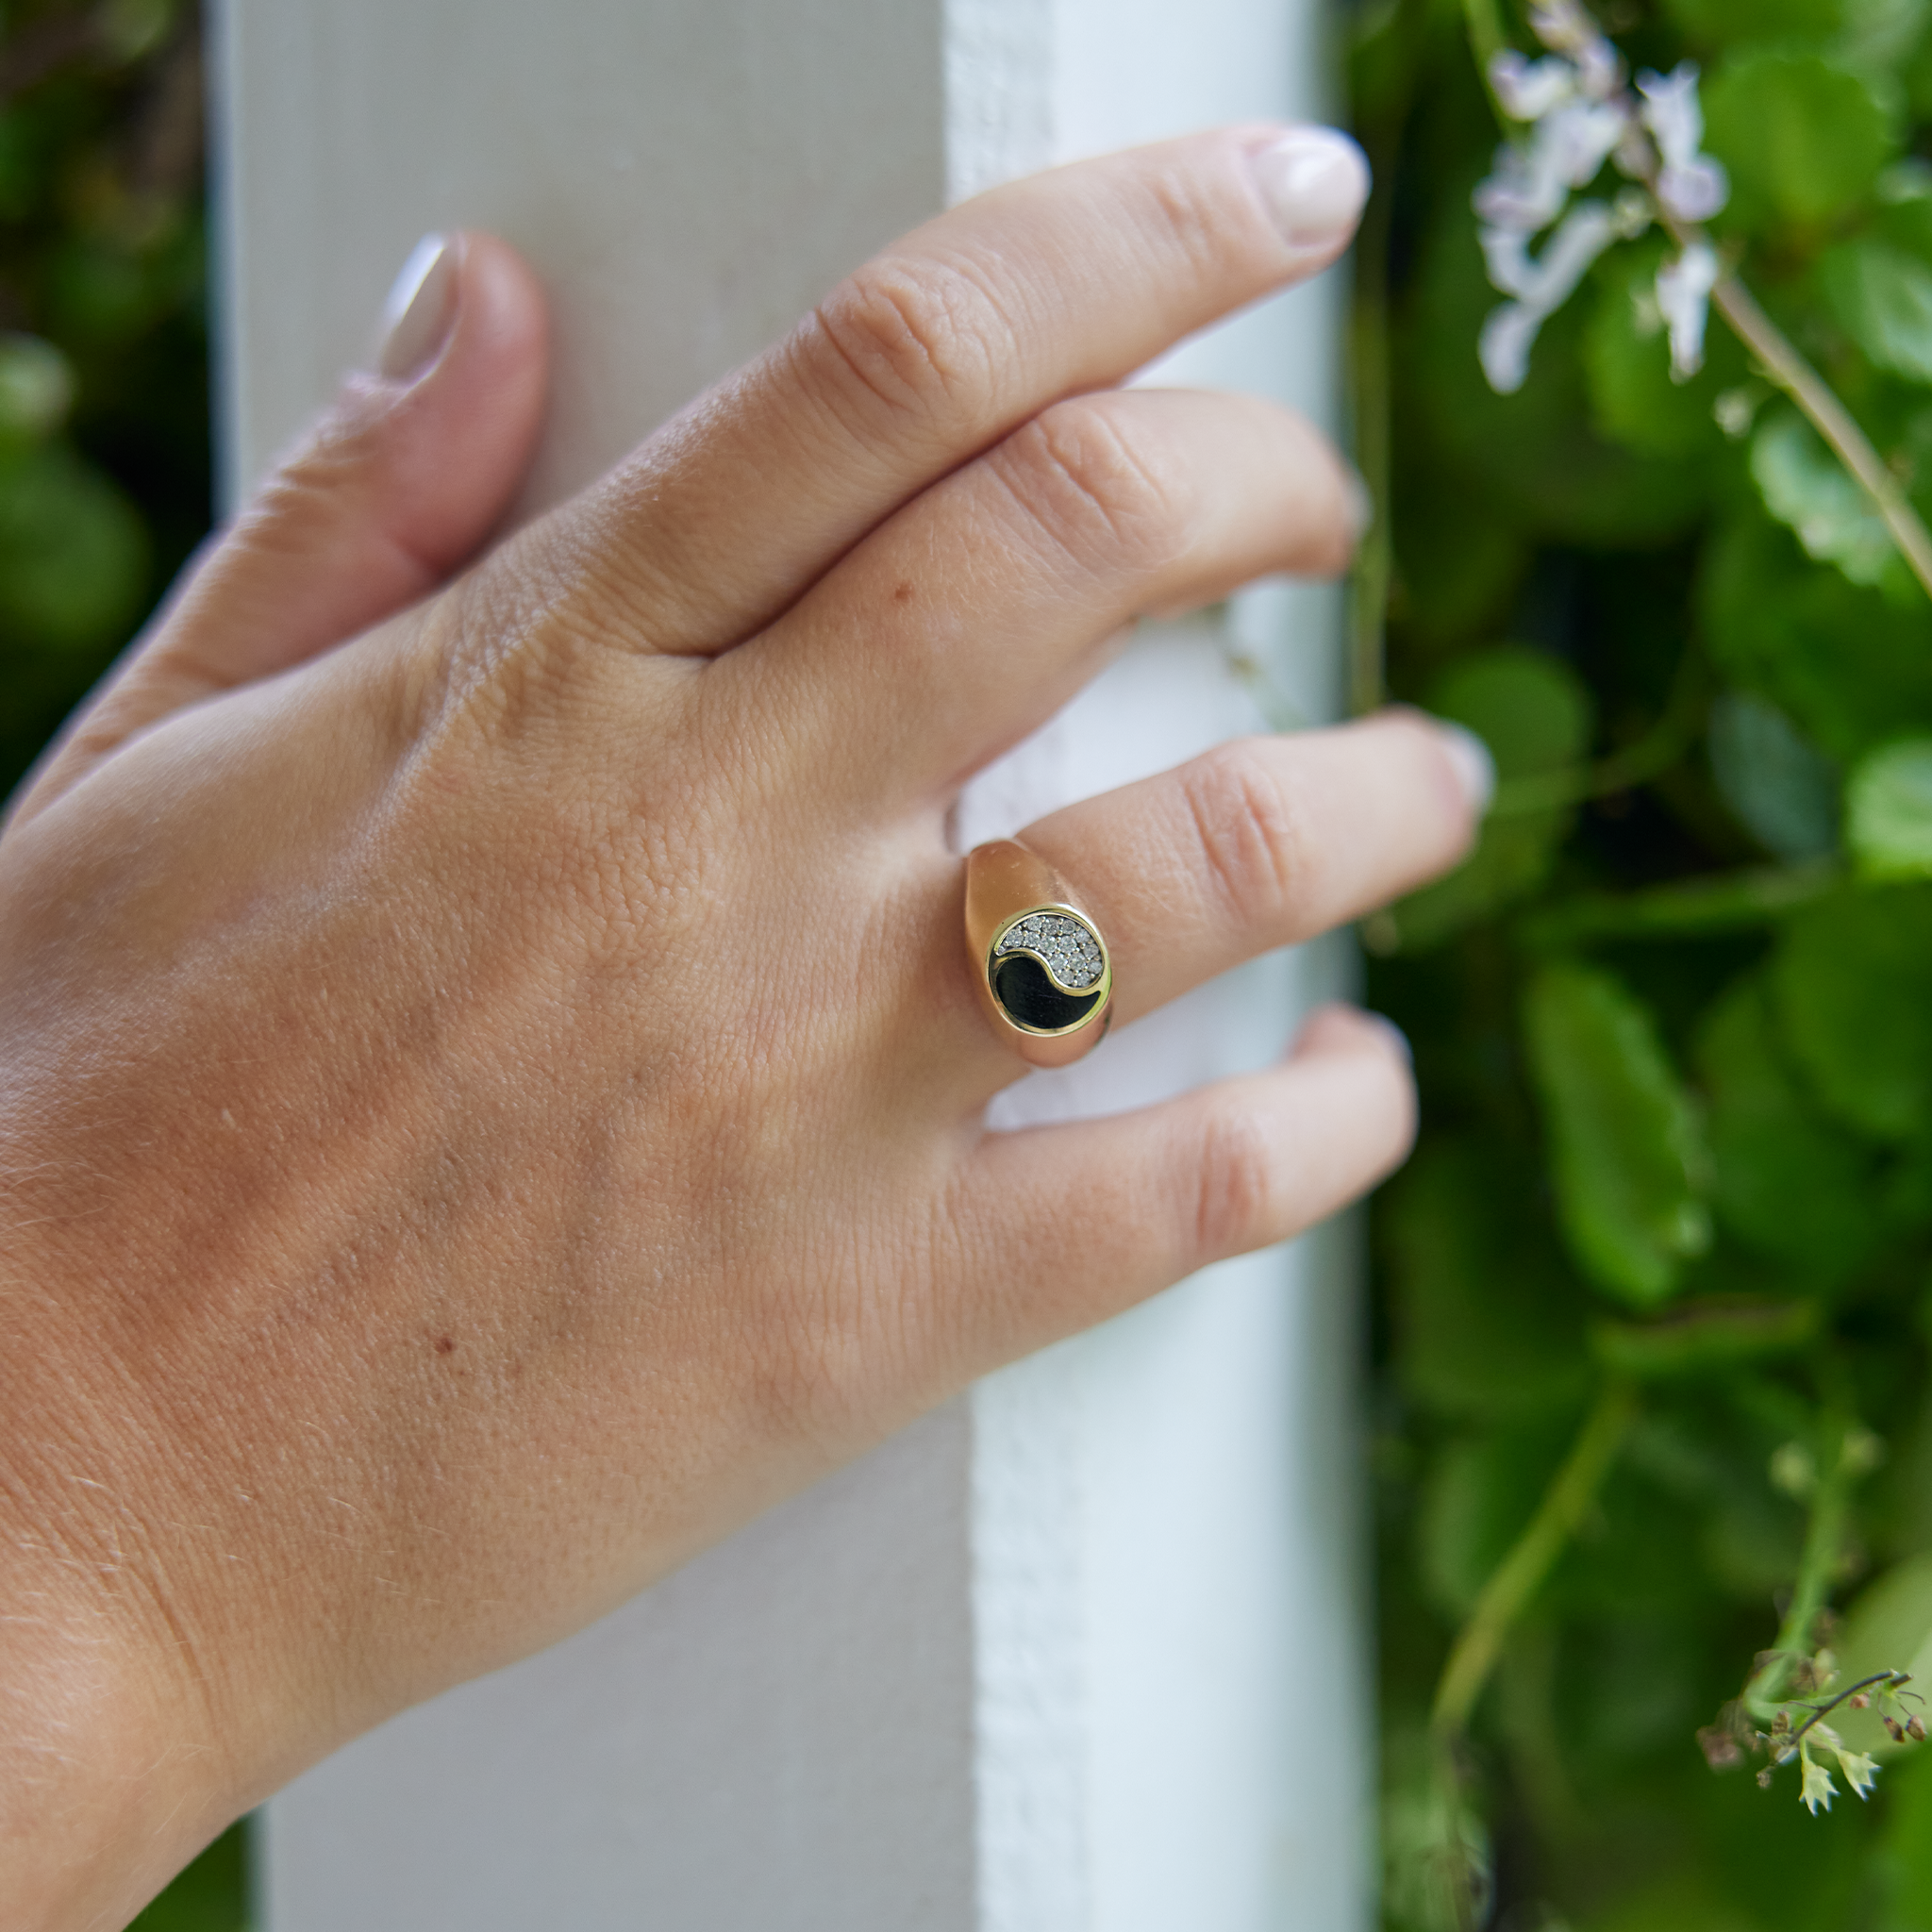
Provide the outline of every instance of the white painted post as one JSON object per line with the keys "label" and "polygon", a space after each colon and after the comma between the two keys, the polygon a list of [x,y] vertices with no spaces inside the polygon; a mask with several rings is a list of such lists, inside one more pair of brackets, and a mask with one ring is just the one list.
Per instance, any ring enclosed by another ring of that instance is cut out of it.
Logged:
{"label": "white painted post", "polygon": [[[565,1645],[402,1717],[316,1770],[270,1807],[265,1899],[271,1932],[1354,1932],[1368,1922],[1366,1607],[1360,1581],[1351,1242],[1332,1230],[1204,1276],[1105,1329],[1003,1373]],[[1319,111],[1317,0],[217,0],[225,153],[225,475],[244,486],[358,353],[383,284],[421,231],[455,224],[493,227],[528,252],[552,287],[559,316],[558,411],[528,501],[553,502],[782,327],[846,267],[945,200],[1045,161],[1224,120]],[[1257,721],[1226,659],[1230,641],[1268,665],[1311,722],[1335,707],[1338,633],[1329,595],[1272,584],[1209,618],[1152,631],[1062,716],[974,787],[962,817],[974,840],[1189,755]],[[1000,1104],[1008,1122],[1118,1108],[1269,1058],[1343,954],[1263,961],[1118,1036],[1085,1066],[1028,1081]],[[1160,377],[1266,390],[1331,420],[1336,380],[1332,288],[1270,303],[1171,358]]]}

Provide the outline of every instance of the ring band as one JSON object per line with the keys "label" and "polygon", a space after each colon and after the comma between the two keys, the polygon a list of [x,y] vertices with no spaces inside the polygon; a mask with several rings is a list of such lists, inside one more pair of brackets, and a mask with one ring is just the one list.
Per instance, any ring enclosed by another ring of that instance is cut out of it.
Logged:
{"label": "ring band", "polygon": [[1071,901],[1055,871],[1028,848],[1010,839],[979,845],[966,859],[965,928],[975,988],[993,1030],[1023,1058],[1041,1068],[1069,1065],[1085,1056],[1105,1036],[1111,1020],[1111,961],[1107,944],[1091,918]]}

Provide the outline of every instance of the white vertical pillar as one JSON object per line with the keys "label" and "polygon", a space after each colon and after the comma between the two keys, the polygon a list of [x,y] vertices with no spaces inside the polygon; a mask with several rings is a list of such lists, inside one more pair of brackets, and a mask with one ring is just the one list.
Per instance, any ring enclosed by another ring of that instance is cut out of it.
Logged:
{"label": "white vertical pillar", "polygon": [[[1331,1233],[1207,1274],[1105,1329],[1005,1372],[565,1645],[402,1717],[313,1772],[270,1807],[266,1903],[271,1932],[1353,1932],[1367,1922],[1365,1610],[1358,1569],[1350,1246]],[[556,296],[562,379],[532,505],[586,480],[700,387],[776,334],[846,266],[947,199],[1045,161],[1228,119],[1318,111],[1317,0],[226,0],[218,16],[224,75],[226,475],[252,477],[357,355],[386,278],[424,229],[489,225],[528,252]],[[1310,722],[1334,707],[1338,634],[1329,596],[1274,584],[1207,618],[1147,634],[1083,698],[974,787],[962,817],[973,839],[1013,827],[1067,799],[1163,767],[1257,721],[1228,648],[1262,661]],[[1341,955],[1264,961],[1120,1034],[1090,1063],[1017,1088],[999,1107],[1006,1122],[1120,1108],[1271,1057]],[[1268,305],[1179,351],[1157,377],[1262,389],[1333,418],[1332,296],[1319,288]]]}

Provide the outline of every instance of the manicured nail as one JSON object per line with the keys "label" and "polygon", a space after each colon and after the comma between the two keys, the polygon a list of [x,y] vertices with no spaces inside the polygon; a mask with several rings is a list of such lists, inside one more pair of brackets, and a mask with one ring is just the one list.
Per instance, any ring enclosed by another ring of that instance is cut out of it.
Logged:
{"label": "manicured nail", "polygon": [[1480,818],[1486,811],[1495,791],[1496,773],[1492,755],[1482,739],[1465,727],[1438,718],[1432,721],[1441,734],[1444,751],[1474,812]]}
{"label": "manicured nail", "polygon": [[1401,1029],[1385,1016],[1344,1001],[1332,1001],[1318,1007],[1305,1016],[1290,1057],[1310,1047],[1320,1052],[1317,1041],[1322,1036],[1331,1036],[1351,1052],[1359,1046],[1362,1030],[1377,1035],[1406,1062],[1414,1063],[1410,1043]]}
{"label": "manicured nail", "polygon": [[1405,1062],[1412,1067],[1414,1062],[1412,1046],[1406,1032],[1384,1014],[1361,1008],[1359,1017],[1381,1033]]}
{"label": "manicured nail", "polygon": [[431,233],[415,246],[391,287],[382,311],[382,341],[377,359],[378,374],[389,380],[411,381],[425,372],[439,357],[451,332],[456,318],[458,252],[451,237]]}
{"label": "manicured nail", "polygon": [[1357,144],[1344,134],[1316,125],[1294,128],[1250,155],[1250,164],[1263,200],[1283,238],[1299,254],[1329,253],[1343,244],[1353,229],[1369,194],[1371,175],[1367,158]]}

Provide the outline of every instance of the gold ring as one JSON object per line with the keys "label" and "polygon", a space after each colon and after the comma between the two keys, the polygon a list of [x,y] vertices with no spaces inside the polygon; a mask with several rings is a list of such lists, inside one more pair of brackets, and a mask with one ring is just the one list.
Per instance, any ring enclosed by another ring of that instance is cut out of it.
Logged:
{"label": "gold ring", "polygon": [[1020,1057],[1036,1066],[1056,1067],[1074,1063],[1098,1043],[1111,1023],[1111,964],[1108,946],[1091,919],[1071,900],[1054,869],[1017,841],[998,841],[975,847],[966,859],[965,928],[975,988],[992,1028]]}

